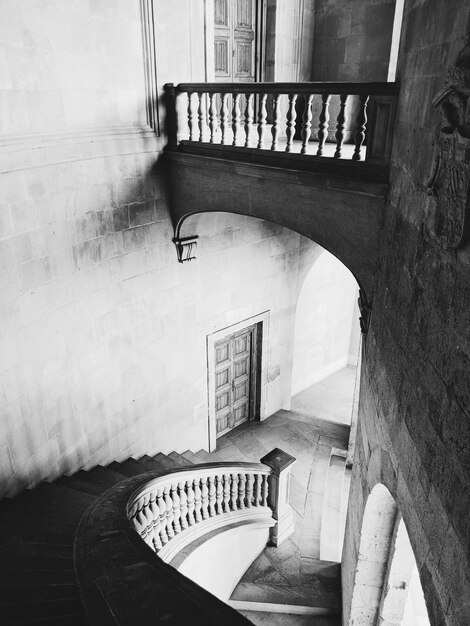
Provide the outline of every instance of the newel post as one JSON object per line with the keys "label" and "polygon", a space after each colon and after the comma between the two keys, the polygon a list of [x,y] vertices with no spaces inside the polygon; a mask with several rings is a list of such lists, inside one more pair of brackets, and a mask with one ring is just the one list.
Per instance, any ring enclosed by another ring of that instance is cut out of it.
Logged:
{"label": "newel post", "polygon": [[277,447],[261,459],[261,462],[273,469],[269,477],[269,482],[268,505],[273,509],[273,516],[276,522],[270,533],[270,540],[273,545],[278,546],[293,533],[294,529],[293,511],[289,503],[290,479],[291,466],[297,459]]}
{"label": "newel post", "polygon": [[166,112],[166,131],[168,139],[168,144],[170,148],[175,149],[177,145],[177,97],[175,85],[171,83],[164,84]]}

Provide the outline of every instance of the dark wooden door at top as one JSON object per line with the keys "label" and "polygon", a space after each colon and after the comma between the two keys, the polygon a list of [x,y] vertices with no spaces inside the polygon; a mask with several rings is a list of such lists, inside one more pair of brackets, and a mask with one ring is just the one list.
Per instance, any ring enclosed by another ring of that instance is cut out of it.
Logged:
{"label": "dark wooden door at top", "polygon": [[257,357],[257,338],[256,325],[255,325],[226,337],[215,344],[215,409],[217,438],[240,424],[253,418],[255,409],[255,388]]}
{"label": "dark wooden door at top", "polygon": [[256,0],[214,0],[214,50],[215,80],[229,82],[251,82],[255,81],[256,47],[255,35],[256,29]]}

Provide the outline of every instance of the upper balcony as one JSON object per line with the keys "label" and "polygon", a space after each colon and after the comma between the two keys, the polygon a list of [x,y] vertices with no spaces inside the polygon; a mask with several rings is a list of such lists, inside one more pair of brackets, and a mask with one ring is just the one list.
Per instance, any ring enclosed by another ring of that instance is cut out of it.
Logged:
{"label": "upper balcony", "polygon": [[316,82],[312,83],[190,83],[166,85],[168,134],[168,154],[172,184],[172,213],[177,244],[189,239],[181,236],[181,226],[189,215],[210,211],[228,211],[274,221],[314,240],[339,258],[351,270],[370,302],[372,294],[379,247],[378,239],[387,190],[395,111],[399,87],[398,83],[368,83]]}

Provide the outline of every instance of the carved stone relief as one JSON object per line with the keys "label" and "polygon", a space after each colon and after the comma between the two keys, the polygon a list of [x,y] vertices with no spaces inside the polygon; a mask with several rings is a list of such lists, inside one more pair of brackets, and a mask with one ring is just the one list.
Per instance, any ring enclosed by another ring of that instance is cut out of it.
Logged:
{"label": "carved stone relief", "polygon": [[432,173],[427,185],[429,194],[435,197],[434,234],[443,246],[455,248],[464,246],[470,238],[470,34],[468,34],[465,46],[458,55],[455,65],[449,68],[445,86],[433,99],[433,105],[441,111],[442,120],[437,139],[437,149]]}

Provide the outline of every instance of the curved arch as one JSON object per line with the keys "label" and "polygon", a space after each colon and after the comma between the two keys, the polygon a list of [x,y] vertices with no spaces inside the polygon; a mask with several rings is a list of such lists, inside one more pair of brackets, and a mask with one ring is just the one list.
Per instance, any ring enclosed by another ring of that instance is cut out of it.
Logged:
{"label": "curved arch", "polygon": [[282,169],[265,165],[258,165],[178,152],[169,154],[171,189],[171,214],[178,235],[188,214],[218,212],[237,213],[271,221],[288,228],[318,243],[343,262],[354,275],[370,303],[378,265],[379,235],[385,203],[386,185],[379,183],[365,183],[359,180],[316,173]]}
{"label": "curved arch", "polygon": [[[252,211],[246,212],[239,210],[228,211],[224,210],[214,210],[210,212],[225,213],[230,213],[247,217],[251,217],[273,223],[288,229],[302,236],[306,237],[318,245],[338,260],[341,264],[345,266],[355,279],[360,289],[365,292],[365,285],[356,274],[353,268],[348,265],[348,263],[332,250],[329,249],[328,242],[324,243],[318,238],[306,234],[299,229],[286,224],[281,220],[275,220],[270,217],[259,215]],[[174,229],[174,240],[184,239],[184,235],[182,235],[181,231],[184,224],[189,218],[198,215],[205,215],[208,211],[199,210],[197,211],[189,211],[179,218]]]}
{"label": "curved arch", "polygon": [[398,516],[396,521],[389,558],[389,565],[379,610],[378,626],[429,626],[429,620],[413,550],[410,541],[405,523],[402,517]]}
{"label": "curved arch", "polygon": [[379,483],[374,486],[368,497],[363,517],[351,605],[348,626],[375,626],[378,615],[384,584],[386,577],[391,545],[398,512],[398,507],[389,490],[383,484]]}

